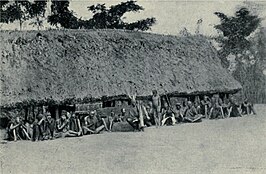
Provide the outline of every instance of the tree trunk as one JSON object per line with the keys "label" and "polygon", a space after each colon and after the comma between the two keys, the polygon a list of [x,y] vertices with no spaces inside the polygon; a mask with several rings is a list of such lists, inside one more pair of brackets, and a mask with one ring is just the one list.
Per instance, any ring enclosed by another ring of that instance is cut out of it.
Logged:
{"label": "tree trunk", "polygon": [[19,19],[20,27],[20,32],[22,29],[22,25],[23,23],[21,19]]}

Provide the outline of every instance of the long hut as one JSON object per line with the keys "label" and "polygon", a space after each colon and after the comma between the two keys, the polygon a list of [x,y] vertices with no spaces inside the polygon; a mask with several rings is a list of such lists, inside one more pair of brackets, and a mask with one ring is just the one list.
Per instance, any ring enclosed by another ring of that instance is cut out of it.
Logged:
{"label": "long hut", "polygon": [[1,47],[1,92],[1,104],[2,108],[16,106],[16,103],[25,103],[29,105],[32,103],[44,103],[48,101],[61,102],[69,99],[73,99],[77,102],[91,101],[114,100],[126,98],[127,93],[136,93],[139,98],[150,96],[152,90],[157,89],[160,95],[167,94],[172,96],[193,95],[199,95],[215,93],[235,93],[241,89],[241,85],[223,68],[217,56],[217,52],[208,39],[202,36],[196,36],[182,37],[154,34],[141,32],[118,30],[50,30],[48,31],[3,31],[0,33]]}

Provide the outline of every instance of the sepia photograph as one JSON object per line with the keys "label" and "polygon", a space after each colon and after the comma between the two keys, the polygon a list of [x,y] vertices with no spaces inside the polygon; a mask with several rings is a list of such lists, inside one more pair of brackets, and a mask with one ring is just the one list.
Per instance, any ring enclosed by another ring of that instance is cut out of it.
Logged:
{"label": "sepia photograph", "polygon": [[0,174],[266,174],[266,0],[94,0],[0,0]]}

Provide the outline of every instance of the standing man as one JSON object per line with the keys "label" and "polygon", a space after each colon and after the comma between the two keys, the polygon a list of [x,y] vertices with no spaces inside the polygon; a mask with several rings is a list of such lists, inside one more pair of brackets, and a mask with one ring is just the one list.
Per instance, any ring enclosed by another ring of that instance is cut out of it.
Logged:
{"label": "standing man", "polygon": [[152,106],[153,114],[155,122],[156,128],[161,125],[161,117],[160,113],[161,105],[161,100],[159,95],[158,94],[157,90],[153,90],[152,93]]}

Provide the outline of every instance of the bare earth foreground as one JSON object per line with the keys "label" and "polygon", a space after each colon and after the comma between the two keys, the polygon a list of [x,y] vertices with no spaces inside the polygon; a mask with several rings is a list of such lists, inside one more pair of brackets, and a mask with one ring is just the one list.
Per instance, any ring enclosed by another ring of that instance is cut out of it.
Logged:
{"label": "bare earth foreground", "polygon": [[228,173],[237,173],[241,174],[250,173],[266,173],[266,105],[257,105],[257,109],[258,115],[254,116],[252,115],[241,118],[232,118],[221,120],[205,120],[201,123],[191,124],[182,124],[171,127],[164,127],[159,129],[153,128],[149,128],[142,132],[106,133],[99,135],[85,136],[77,138],[70,138],[39,142],[22,141],[18,142],[9,142],[6,144],[0,144],[1,160],[0,174],[13,173],[115,173],[128,173],[133,174],[156,173],[160,174],[181,173],[219,173],[223,174]]}

